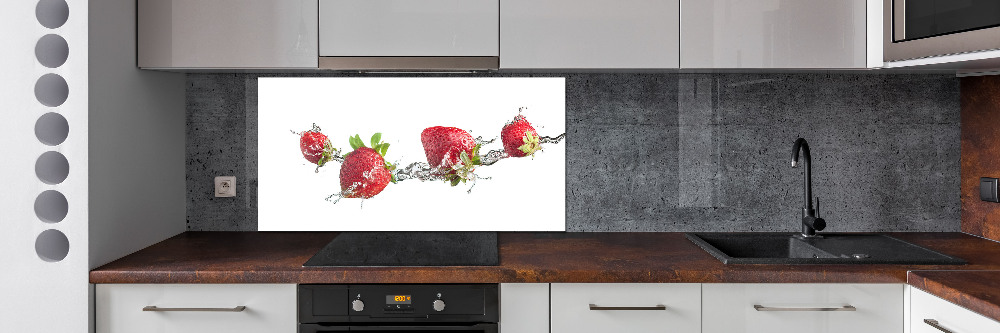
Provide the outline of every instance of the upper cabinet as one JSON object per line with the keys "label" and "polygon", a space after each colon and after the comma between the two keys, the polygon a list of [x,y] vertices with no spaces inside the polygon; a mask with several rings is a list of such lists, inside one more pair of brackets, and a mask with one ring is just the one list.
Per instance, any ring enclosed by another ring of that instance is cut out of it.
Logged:
{"label": "upper cabinet", "polygon": [[627,69],[660,68],[679,68],[679,0],[503,0],[500,5],[500,63],[502,69],[524,69],[547,68],[572,69],[607,68]]}
{"label": "upper cabinet", "polygon": [[[681,68],[855,68],[878,67],[869,62],[867,46],[869,31],[876,40],[874,45],[881,45],[881,18],[871,24],[867,20],[868,0],[805,0],[795,1],[773,0],[683,0],[681,6],[680,42]],[[873,9],[878,10],[881,3],[875,2]],[[879,53],[874,58],[882,60]]]}
{"label": "upper cabinet", "polygon": [[797,69],[865,68],[882,67],[882,0],[869,0],[495,0],[138,0],[138,61],[141,68],[182,69],[304,69],[369,70],[670,69],[792,68]]}
{"label": "upper cabinet", "polygon": [[319,56],[499,56],[499,0],[320,0],[320,22]]}
{"label": "upper cabinet", "polygon": [[317,0],[211,0],[138,0],[138,67],[143,68],[199,69],[220,69],[317,68],[317,29],[316,20],[318,13]]}
{"label": "upper cabinet", "polygon": [[499,65],[500,45],[500,0],[319,0],[319,67],[325,69],[421,70],[438,69],[497,69]]}

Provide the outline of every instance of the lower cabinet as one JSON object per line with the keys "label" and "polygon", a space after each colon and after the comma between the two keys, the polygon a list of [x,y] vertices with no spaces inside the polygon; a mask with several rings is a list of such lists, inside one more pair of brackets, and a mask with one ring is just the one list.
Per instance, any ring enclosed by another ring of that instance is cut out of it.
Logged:
{"label": "lower cabinet", "polygon": [[171,332],[199,333],[204,332],[268,332],[297,332],[297,320],[296,285],[291,284],[97,284],[96,289],[96,333]]}
{"label": "lower cabinet", "polygon": [[500,333],[549,333],[549,315],[550,308],[549,301],[550,283],[503,283],[499,285],[500,295],[500,321],[499,325]]}
{"label": "lower cabinet", "polygon": [[620,284],[586,284],[560,283],[551,285],[551,333],[564,333],[591,332],[597,333],[616,332],[644,333],[649,332],[696,333],[701,331],[701,284],[656,284],[652,283]]}
{"label": "lower cabinet", "polygon": [[957,305],[915,288],[909,288],[910,294],[910,312],[909,319],[910,333],[939,333],[943,332],[956,333],[1000,332],[1000,323]]}
{"label": "lower cabinet", "polygon": [[865,333],[903,332],[903,319],[905,286],[900,284],[703,284],[702,314],[703,318],[702,326],[705,333],[781,333],[785,332],[808,333],[829,333],[842,332]]}

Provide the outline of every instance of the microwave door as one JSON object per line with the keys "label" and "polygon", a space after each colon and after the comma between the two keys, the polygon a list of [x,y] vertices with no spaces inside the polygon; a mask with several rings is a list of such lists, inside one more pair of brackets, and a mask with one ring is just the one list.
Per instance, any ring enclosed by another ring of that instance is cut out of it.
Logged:
{"label": "microwave door", "polygon": [[941,36],[1000,26],[1000,1],[992,0],[894,0],[893,5],[894,18],[893,35],[895,41],[904,41]]}

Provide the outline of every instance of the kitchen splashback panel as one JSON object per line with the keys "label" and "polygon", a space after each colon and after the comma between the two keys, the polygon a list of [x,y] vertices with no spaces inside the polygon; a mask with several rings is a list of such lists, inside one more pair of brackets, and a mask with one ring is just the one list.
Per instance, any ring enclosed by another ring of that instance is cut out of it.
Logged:
{"label": "kitchen splashback panel", "polygon": [[[959,175],[959,80],[952,76],[849,73],[771,74],[593,74],[539,75],[489,74],[436,76],[566,76],[566,231],[797,231],[802,199],[802,170],[789,167],[792,142],[799,136],[808,139],[812,149],[814,194],[821,198],[821,214],[830,224],[826,231],[958,231],[960,226]],[[187,82],[187,205],[189,230],[257,230],[257,77],[331,75],[188,74]],[[236,175],[238,198],[213,198],[212,179],[220,175]]]}

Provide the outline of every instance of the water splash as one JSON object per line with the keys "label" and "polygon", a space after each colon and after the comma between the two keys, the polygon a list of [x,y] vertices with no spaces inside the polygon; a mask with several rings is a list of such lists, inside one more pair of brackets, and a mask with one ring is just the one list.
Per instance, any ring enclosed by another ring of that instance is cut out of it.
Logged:
{"label": "water splash", "polygon": [[555,137],[541,136],[539,140],[540,143],[545,144],[557,144],[564,140],[566,136],[565,132]]}
{"label": "water splash", "polygon": [[481,156],[481,162],[483,166],[489,166],[494,164],[498,162],[503,159],[510,157],[504,150],[491,150],[486,154]]}
{"label": "water splash", "polygon": [[490,144],[496,141],[498,139],[495,137],[489,140],[485,140],[482,136],[479,136],[474,139],[475,144],[477,145],[481,145],[486,146],[484,145]]}

